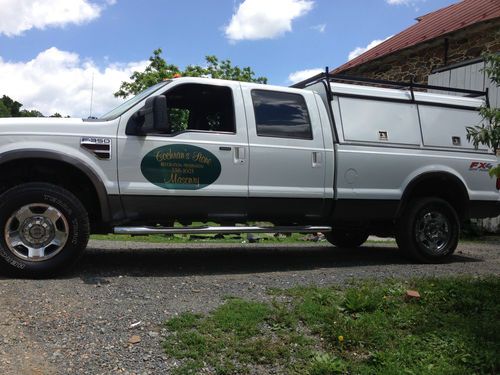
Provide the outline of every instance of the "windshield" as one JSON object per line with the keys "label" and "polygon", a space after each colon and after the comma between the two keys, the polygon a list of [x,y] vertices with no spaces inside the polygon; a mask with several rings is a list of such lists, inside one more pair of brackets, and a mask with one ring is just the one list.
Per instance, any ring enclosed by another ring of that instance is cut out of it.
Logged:
{"label": "windshield", "polygon": [[112,120],[118,117],[144,99],[159,89],[167,85],[170,81],[163,81],[148,88],[138,94],[102,116],[98,119],[105,121]]}

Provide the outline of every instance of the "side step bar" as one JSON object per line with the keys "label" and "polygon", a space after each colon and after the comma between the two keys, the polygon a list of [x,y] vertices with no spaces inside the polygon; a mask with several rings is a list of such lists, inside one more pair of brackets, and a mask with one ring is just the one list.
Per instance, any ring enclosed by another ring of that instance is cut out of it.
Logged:
{"label": "side step bar", "polygon": [[307,233],[328,232],[332,231],[330,226],[276,226],[270,227],[248,226],[212,226],[184,227],[145,227],[114,227],[114,234],[142,235],[157,234],[227,234],[250,233]]}

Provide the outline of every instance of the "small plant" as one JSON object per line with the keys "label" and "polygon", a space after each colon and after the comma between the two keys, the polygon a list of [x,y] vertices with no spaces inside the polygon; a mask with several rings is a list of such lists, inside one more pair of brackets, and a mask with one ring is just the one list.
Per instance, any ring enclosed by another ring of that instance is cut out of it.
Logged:
{"label": "small plant", "polygon": [[268,324],[270,325],[273,330],[282,330],[292,328],[296,325],[297,321],[296,317],[291,314],[287,305],[280,303],[273,299],[272,304],[272,310],[273,314],[269,318]]}
{"label": "small plant", "polygon": [[344,361],[334,356],[327,353],[315,353],[317,354],[313,357],[309,371],[308,370],[309,375],[327,375],[342,374],[347,373],[347,366]]}
{"label": "small plant", "polygon": [[368,312],[375,311],[379,307],[383,301],[383,296],[378,290],[374,290],[367,287],[363,287],[359,288],[354,288],[350,289],[346,292],[343,306],[351,313]]}

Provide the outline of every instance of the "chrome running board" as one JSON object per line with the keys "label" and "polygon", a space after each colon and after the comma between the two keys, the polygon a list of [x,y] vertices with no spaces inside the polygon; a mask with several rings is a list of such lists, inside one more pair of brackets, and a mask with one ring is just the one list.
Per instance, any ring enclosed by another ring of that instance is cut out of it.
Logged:
{"label": "chrome running board", "polygon": [[328,232],[332,231],[330,226],[276,226],[270,227],[248,226],[209,226],[187,227],[145,227],[114,227],[114,234],[144,235],[155,234],[227,234],[250,233],[307,233]]}

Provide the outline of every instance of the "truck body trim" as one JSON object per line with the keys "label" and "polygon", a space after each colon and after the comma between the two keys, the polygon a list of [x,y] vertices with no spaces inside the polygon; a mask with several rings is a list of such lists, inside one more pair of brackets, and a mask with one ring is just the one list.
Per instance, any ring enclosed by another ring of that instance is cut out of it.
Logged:
{"label": "truck body trim", "polygon": [[413,145],[397,143],[386,143],[388,144],[366,141],[343,141],[339,143],[343,146],[345,145],[352,146],[372,146],[377,148],[394,149],[418,150],[433,151],[444,152],[442,151],[457,153],[462,153],[480,155],[494,155],[492,151],[470,149],[466,148],[462,148],[449,146],[439,146],[417,145]]}
{"label": "truck body trim", "polygon": [[[132,222],[147,222],[180,219],[207,220],[234,221],[243,220],[275,220],[279,222],[319,221],[327,218],[331,215],[333,199],[309,198],[277,198],[257,197],[253,198],[243,197],[197,196],[122,195],[121,199],[126,213],[127,221]],[[274,207],[271,212],[268,207]]]}

